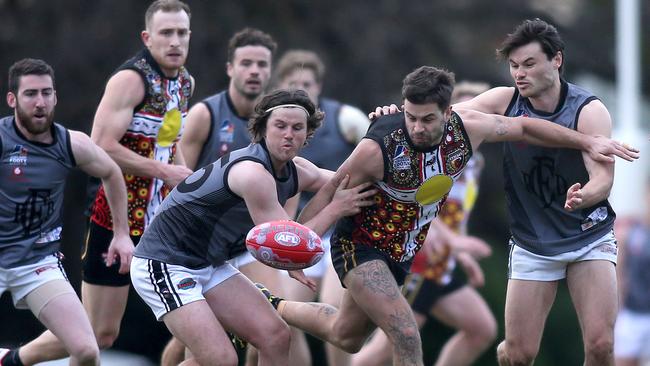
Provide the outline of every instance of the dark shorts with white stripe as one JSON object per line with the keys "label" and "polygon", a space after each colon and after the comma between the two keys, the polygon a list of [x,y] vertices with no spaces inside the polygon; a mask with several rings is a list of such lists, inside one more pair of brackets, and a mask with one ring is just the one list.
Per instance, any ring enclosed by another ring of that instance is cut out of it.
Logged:
{"label": "dark shorts with white stripe", "polygon": [[[105,228],[91,221],[87,225],[86,241],[82,256],[82,277],[84,282],[95,285],[119,287],[128,285],[132,282],[128,273],[124,274],[119,274],[119,257],[110,268],[106,266],[105,258],[108,248],[113,237],[113,231]],[[139,241],[140,237],[130,236],[135,246]]]}
{"label": "dark shorts with white stripe", "polygon": [[345,288],[343,281],[346,275],[354,268],[364,263],[375,260],[384,261],[396,280],[398,286],[401,286],[409,272],[412,261],[404,262],[398,262],[394,260],[386,253],[374,247],[362,244],[355,245],[353,242],[345,239],[339,238],[334,235],[331,241],[331,254],[333,265],[344,288]]}
{"label": "dark shorts with white stripe", "polygon": [[406,279],[402,292],[414,311],[422,315],[429,316],[433,307],[440,299],[461,288],[466,285],[466,280],[457,267],[453,272],[450,282],[446,284],[441,284],[432,279],[428,279],[417,273],[411,273]]}

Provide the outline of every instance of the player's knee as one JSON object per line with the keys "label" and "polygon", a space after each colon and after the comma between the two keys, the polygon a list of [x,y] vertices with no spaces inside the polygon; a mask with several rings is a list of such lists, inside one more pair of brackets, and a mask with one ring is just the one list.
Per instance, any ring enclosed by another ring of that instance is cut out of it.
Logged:
{"label": "player's knee", "polygon": [[613,354],[613,346],[614,342],[612,337],[606,334],[601,334],[585,340],[585,352],[588,357],[597,360],[605,360],[611,358]]}
{"label": "player's knee", "polygon": [[89,341],[72,347],[69,351],[72,358],[76,359],[79,365],[98,365],[99,363],[100,355],[98,345],[94,342]]}
{"label": "player's knee", "polygon": [[106,349],[111,348],[113,344],[117,338],[118,334],[118,331],[112,331],[108,330],[110,331],[98,331],[96,334],[96,338],[99,349]]}
{"label": "player's knee", "polygon": [[526,347],[522,344],[518,344],[505,341],[498,346],[498,356],[500,365],[519,366],[525,366],[532,365],[538,351],[535,347]]}
{"label": "player's knee", "polygon": [[343,324],[343,322],[338,322],[333,326],[334,345],[348,353],[358,353],[363,346],[367,338],[366,334],[359,334],[358,327],[350,327],[349,324]]}
{"label": "player's knee", "polygon": [[353,354],[359,352],[363,346],[366,338],[361,339],[356,337],[350,338],[341,338],[336,342],[338,347],[344,351]]}
{"label": "player's knee", "polygon": [[420,335],[418,327],[414,324],[414,326],[403,326],[396,329],[392,329],[389,335],[389,337],[394,345],[394,347],[405,353],[421,353],[421,342]]}
{"label": "player's knee", "polygon": [[497,334],[497,324],[495,318],[490,318],[489,320],[482,323],[481,325],[471,329],[471,331],[467,331],[467,336],[470,341],[475,347],[482,348],[486,348],[495,341]]}

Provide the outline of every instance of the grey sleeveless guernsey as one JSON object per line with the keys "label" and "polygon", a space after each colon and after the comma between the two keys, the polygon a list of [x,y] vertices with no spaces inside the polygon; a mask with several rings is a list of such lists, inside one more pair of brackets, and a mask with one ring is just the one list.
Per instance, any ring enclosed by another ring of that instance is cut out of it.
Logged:
{"label": "grey sleeveless guernsey", "polygon": [[650,227],[637,224],[630,229],[625,245],[625,262],[624,275],[626,279],[627,287],[624,302],[624,307],[635,312],[650,313],[650,292],[649,288],[650,280]]}
{"label": "grey sleeveless guernsey", "polygon": [[59,251],[62,228],[62,215],[64,186],[69,170],[76,165],[71,146],[69,132],[63,127],[55,122],[52,126],[53,143],[47,144],[29,141],[18,129],[12,116],[0,119],[0,158],[2,169],[0,180],[0,268],[12,268],[37,262],[44,257]]}
{"label": "grey sleeveless guernsey", "polygon": [[195,170],[210,164],[228,152],[248,146],[251,142],[251,137],[247,127],[248,120],[238,116],[226,90],[207,98],[202,101],[208,108],[211,117],[208,138],[203,146],[196,165]]}
{"label": "grey sleeveless guernsey", "polygon": [[244,160],[259,162],[275,177],[278,199],[283,206],[287,199],[297,193],[298,185],[296,168],[292,160],[287,164],[284,172],[278,173],[274,172],[266,146],[262,142],[231,152],[192,174],[176,187],[163,202],[155,218],[144,234],[135,251],[135,256],[183,266],[192,269],[221,265],[227,260],[245,251],[244,237],[254,224],[243,199],[232,192],[227,183],[230,168],[235,164]]}
{"label": "grey sleeveless guernsey", "polygon": [[[579,249],[605,235],[613,226],[615,214],[607,200],[599,202],[593,206],[571,212],[564,210],[567,188],[575,183],[587,184],[589,178],[580,150],[548,148],[512,142],[504,144],[504,180],[506,196],[511,222],[511,230],[515,243],[525,249],[540,255],[550,256]],[[528,116],[544,119],[577,131],[579,116],[582,108],[597,98],[587,91],[575,85],[562,81],[560,99],[556,110],[550,113],[535,110],[527,98],[523,98],[516,91],[505,113],[506,116]]]}

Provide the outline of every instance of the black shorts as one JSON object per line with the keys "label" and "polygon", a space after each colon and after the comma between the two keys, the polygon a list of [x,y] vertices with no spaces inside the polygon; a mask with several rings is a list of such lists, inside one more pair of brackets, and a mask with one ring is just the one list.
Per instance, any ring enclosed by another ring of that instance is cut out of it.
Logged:
{"label": "black shorts", "polygon": [[343,281],[348,272],[354,268],[366,262],[374,260],[380,260],[387,264],[389,269],[393,275],[398,285],[401,286],[409,272],[412,261],[404,262],[397,262],[387,254],[371,246],[361,244],[357,245],[346,240],[342,241],[335,237],[332,237],[331,246],[331,255],[333,264],[342,285],[345,288]]}
{"label": "black shorts", "polygon": [[[118,272],[120,266],[119,259],[110,267],[106,267],[104,255],[107,251],[113,236],[113,232],[101,226],[90,220],[87,228],[85,248],[82,253],[82,278],[84,282],[95,285],[119,287],[130,284],[130,274],[121,274]],[[131,236],[134,245],[138,243],[140,237]]]}
{"label": "black shorts", "polygon": [[467,281],[460,272],[458,268],[453,271],[450,283],[443,285],[433,280],[424,278],[420,273],[411,273],[406,279],[402,292],[413,310],[417,313],[427,316],[431,315],[431,311],[438,300],[451,293],[465,286]]}

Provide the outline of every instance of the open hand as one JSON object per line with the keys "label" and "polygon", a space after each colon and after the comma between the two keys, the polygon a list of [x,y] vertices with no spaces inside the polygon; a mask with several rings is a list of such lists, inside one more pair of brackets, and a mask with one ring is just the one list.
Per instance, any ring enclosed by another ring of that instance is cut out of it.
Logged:
{"label": "open hand", "polygon": [[583,196],[582,187],[580,183],[574,183],[567,191],[567,197],[565,202],[564,209],[568,211],[573,211],[577,208],[579,208],[583,201]]}
{"label": "open hand", "polygon": [[594,161],[607,162],[614,162],[614,155],[628,161],[632,161],[639,158],[639,150],[625,143],[613,140],[604,136],[597,135],[593,137],[588,149],[587,152]]}
{"label": "open hand", "polygon": [[309,288],[313,291],[315,292],[317,291],[317,287],[316,282],[312,279],[308,278],[304,273],[303,270],[289,270],[291,271],[287,271],[290,277],[296,280]]}

